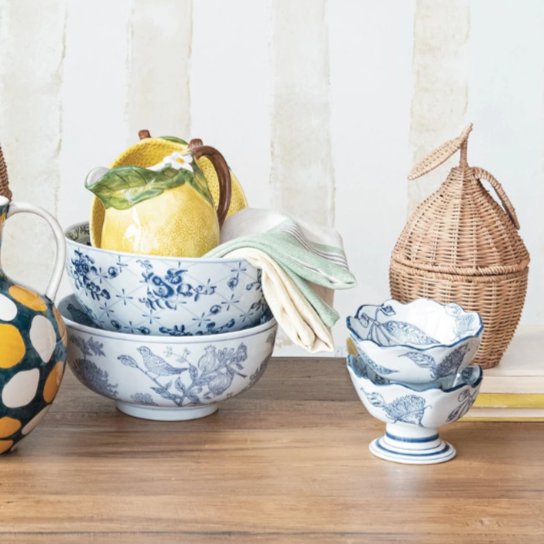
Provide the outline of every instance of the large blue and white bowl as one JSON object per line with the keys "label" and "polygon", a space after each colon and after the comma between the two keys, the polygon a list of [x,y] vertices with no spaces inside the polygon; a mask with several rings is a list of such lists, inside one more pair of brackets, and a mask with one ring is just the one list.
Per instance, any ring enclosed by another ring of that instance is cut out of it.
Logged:
{"label": "large blue and white bowl", "polygon": [[91,247],[88,223],[81,223],[66,229],[67,253],[66,270],[74,292],[83,310],[90,319],[101,328],[111,331],[145,335],[186,336],[216,334],[246,329],[258,324],[268,307],[262,292],[259,270],[243,259],[216,258],[180,258],[137,255]]}
{"label": "large blue and white bowl", "polygon": [[263,374],[273,351],[277,327],[277,323],[269,313],[261,318],[262,323],[246,330],[207,336],[180,337],[142,336],[102,330],[96,327],[82,310],[73,294],[60,301],[58,308],[65,321],[68,336],[67,363],[80,382],[92,391],[114,401],[119,410],[135,417],[159,420],[185,420],[203,417],[214,413],[221,402],[236,396],[253,386]]}
{"label": "large blue and white bowl", "polygon": [[438,428],[456,421],[465,415],[474,403],[478,394],[483,376],[481,366],[467,367],[461,372],[444,380],[428,384],[414,385],[395,383],[377,374],[358,356],[348,355],[348,368],[351,379],[358,395],[365,407],[372,416],[386,423],[386,431],[384,436],[373,441],[370,445],[370,450],[374,455],[387,460],[408,464],[430,464],[439,463],[452,459],[456,453],[454,447],[439,438]]}
{"label": "large blue and white bowl", "polygon": [[399,382],[413,384],[424,384],[456,375],[469,365],[478,350],[484,328],[480,315],[476,313],[466,312],[457,304],[444,305],[429,299],[419,299],[406,304],[391,299],[380,305],[361,305],[354,317],[347,317],[347,326],[351,337],[361,358],[380,376]]}

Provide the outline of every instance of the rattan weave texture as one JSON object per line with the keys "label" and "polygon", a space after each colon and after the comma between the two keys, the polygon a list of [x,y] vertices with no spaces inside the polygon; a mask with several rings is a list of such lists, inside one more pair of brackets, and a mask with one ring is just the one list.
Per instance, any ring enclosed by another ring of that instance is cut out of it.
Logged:
{"label": "rattan weave texture", "polygon": [[[415,179],[429,172],[460,149],[461,153],[460,165],[452,169],[442,186],[417,208],[401,234],[393,251],[390,270],[390,284],[392,297],[404,303],[424,296],[445,303],[456,302],[468,311],[476,311],[481,314],[485,327],[482,343],[474,362],[488,368],[497,365],[513,336],[520,318],[527,290],[529,254],[518,233],[519,225],[515,210],[499,182],[488,172],[480,168],[469,166],[467,160],[467,144],[472,125],[468,125],[459,137],[441,146],[416,165],[408,178]],[[481,180],[489,182],[501,203],[502,207],[482,185]]]}
{"label": "rattan weave texture", "polygon": [[11,200],[12,196],[11,189],[10,191],[9,185],[8,174],[1,146],[0,147],[0,196],[4,196]]}

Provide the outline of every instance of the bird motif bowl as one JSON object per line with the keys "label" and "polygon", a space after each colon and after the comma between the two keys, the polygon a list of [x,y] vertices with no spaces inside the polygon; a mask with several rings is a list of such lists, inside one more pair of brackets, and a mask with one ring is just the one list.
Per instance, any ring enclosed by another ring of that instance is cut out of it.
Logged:
{"label": "bird motif bowl", "polygon": [[261,318],[262,323],[246,330],[207,336],[182,337],[142,336],[102,330],[96,327],[79,305],[73,294],[60,301],[59,310],[65,321],[68,335],[67,363],[80,382],[91,390],[114,401],[119,410],[131,416],[157,420],[188,420],[207,416],[216,411],[220,403],[239,394],[253,386],[263,374],[273,351],[277,327],[276,322],[269,313]]}
{"label": "bird motif bowl", "polygon": [[347,317],[347,326],[351,337],[359,354],[366,364],[381,376],[397,382],[415,384],[424,384],[454,376],[470,364],[478,349],[483,331],[483,324],[479,314],[466,312],[457,304],[444,305],[429,299],[420,299],[404,304],[391,299],[380,305],[361,305],[354,317]]}
{"label": "bird motif bowl", "polygon": [[260,271],[243,259],[215,258],[180,258],[137,255],[91,247],[88,223],[80,223],[65,230],[67,245],[66,270],[76,297],[86,315],[101,328],[111,331],[143,335],[186,336],[216,334],[246,329],[258,324],[268,307],[262,293]]}
{"label": "bird motif bowl", "polygon": [[466,414],[474,403],[478,394],[483,375],[481,366],[469,366],[458,374],[449,378],[449,384],[444,381],[420,385],[408,385],[393,382],[377,374],[361,357],[349,355],[347,364],[350,376],[357,393],[366,408],[372,416],[386,423],[385,436],[375,439],[369,446],[371,453],[386,460],[407,464],[432,464],[444,462],[453,458],[456,453],[454,447],[439,438],[438,427],[455,422]]}

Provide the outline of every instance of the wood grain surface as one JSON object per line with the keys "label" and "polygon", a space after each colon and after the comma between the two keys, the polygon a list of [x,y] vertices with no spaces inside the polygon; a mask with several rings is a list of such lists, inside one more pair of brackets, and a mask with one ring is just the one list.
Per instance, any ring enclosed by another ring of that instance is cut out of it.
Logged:
{"label": "wood grain surface", "polygon": [[190,422],[154,422],[135,419],[117,412],[111,402],[87,391],[68,371],[55,404],[43,423],[21,444],[17,452],[0,458],[0,543],[178,543],[306,544],[361,543],[544,543],[544,423],[461,422],[443,429],[442,436],[456,446],[459,456],[447,464],[426,467],[395,465],[376,459],[368,451],[368,443],[383,432],[383,424],[370,418],[357,398],[341,359],[273,359],[260,383],[207,418]]}

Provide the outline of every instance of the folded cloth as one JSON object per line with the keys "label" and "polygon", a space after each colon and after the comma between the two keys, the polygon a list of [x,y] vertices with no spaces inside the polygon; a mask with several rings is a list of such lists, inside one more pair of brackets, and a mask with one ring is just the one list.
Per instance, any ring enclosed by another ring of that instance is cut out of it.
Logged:
{"label": "folded cloth", "polygon": [[353,288],[356,284],[356,279],[348,268],[340,234],[330,229],[311,225],[275,211],[247,208],[227,218],[221,230],[221,244],[208,253],[206,257],[231,257],[244,258],[262,271],[263,293],[274,315],[286,333],[294,343],[313,353],[317,351],[333,351],[334,347],[330,328],[340,317],[332,307],[333,290]]}

